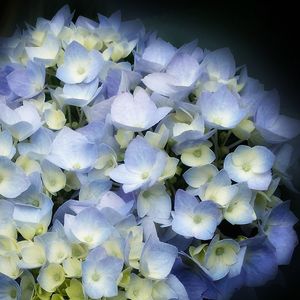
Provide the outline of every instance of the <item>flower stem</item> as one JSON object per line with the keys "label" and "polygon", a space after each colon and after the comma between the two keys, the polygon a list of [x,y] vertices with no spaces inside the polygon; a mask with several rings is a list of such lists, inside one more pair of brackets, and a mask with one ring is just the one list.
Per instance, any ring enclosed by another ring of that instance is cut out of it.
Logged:
{"label": "flower stem", "polygon": [[239,140],[235,142],[228,146],[228,149],[231,149],[239,145],[245,141],[246,140]]}

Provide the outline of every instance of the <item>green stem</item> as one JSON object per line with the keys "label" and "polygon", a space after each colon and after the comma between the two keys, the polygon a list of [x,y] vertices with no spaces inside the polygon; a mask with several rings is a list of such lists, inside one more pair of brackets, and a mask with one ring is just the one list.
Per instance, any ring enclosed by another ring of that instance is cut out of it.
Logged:
{"label": "green stem", "polygon": [[82,127],[84,120],[84,113],[83,109],[78,109],[77,111],[79,115],[79,127]]}
{"label": "green stem", "polygon": [[57,85],[53,85],[48,83],[47,86],[48,87],[55,89],[59,86]]}
{"label": "green stem", "polygon": [[230,130],[229,130],[225,139],[222,144],[224,146],[227,142],[228,140],[231,135],[232,131]]}
{"label": "green stem", "polygon": [[46,68],[46,73],[51,76],[56,76],[56,71],[48,68],[47,70]]}
{"label": "green stem", "polygon": [[219,156],[219,152],[218,137],[218,131],[216,131],[215,136],[214,134],[212,138],[214,146],[214,147],[216,158],[217,161]]}
{"label": "green stem", "polygon": [[72,123],[71,107],[69,106],[67,106],[67,109],[68,121],[71,125]]}
{"label": "green stem", "polygon": [[228,146],[228,149],[231,149],[237,146],[245,141],[246,140],[239,140],[235,142]]}

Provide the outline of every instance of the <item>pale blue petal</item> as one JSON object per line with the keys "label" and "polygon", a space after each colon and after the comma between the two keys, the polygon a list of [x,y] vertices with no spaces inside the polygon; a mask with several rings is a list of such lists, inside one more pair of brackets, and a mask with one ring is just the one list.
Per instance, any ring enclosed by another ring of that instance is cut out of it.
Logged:
{"label": "pale blue petal", "polygon": [[82,266],[82,278],[84,290],[87,295],[93,299],[98,299],[103,297],[112,297],[117,296],[118,292],[117,280],[120,275],[123,265],[122,261],[114,257],[107,257],[97,261],[89,260],[85,261]]}
{"label": "pale blue petal", "polygon": [[87,105],[98,95],[101,90],[101,86],[100,88],[98,88],[99,82],[98,78],[93,81],[88,83],[72,84],[65,84],[63,88],[62,93],[60,96],[62,99],[64,104],[72,105],[76,106],[83,107]]}
{"label": "pale blue petal", "polygon": [[191,195],[187,192],[181,189],[178,189],[175,196],[175,211],[182,212],[192,212],[195,208],[200,202],[195,197]]}
{"label": "pale blue petal", "polygon": [[204,299],[206,293],[211,294],[212,298],[207,295],[210,299],[216,299],[218,292],[212,281],[206,276],[199,272],[197,272],[190,267],[184,264],[178,259],[175,264],[172,272],[181,282],[184,286],[188,294],[190,300],[200,300]]}
{"label": "pale blue petal", "polygon": [[[0,276],[0,299],[3,300],[20,300],[21,298],[21,289],[19,285],[16,281],[5,275],[1,273]],[[16,296],[11,296],[14,295]]]}
{"label": "pale blue petal", "polygon": [[13,141],[12,137],[8,131],[4,130],[5,131],[0,132],[0,142],[1,146],[0,151],[0,156],[5,156],[9,158],[10,159],[15,155],[16,151],[16,150],[13,144]]}
{"label": "pale blue petal", "polygon": [[64,5],[61,9],[57,11],[57,12],[52,19],[50,23],[50,27],[52,32],[57,36],[61,31],[63,28],[63,26],[67,26],[70,23],[73,16],[73,13],[71,13],[70,8],[68,5]]}
{"label": "pale blue petal", "polygon": [[116,68],[111,68],[108,72],[107,76],[103,75],[105,78],[104,86],[105,86],[108,99],[109,98],[118,95],[124,92],[129,92],[129,91],[134,89],[140,82],[142,77],[139,73],[132,71],[124,66],[125,67],[120,69]]}
{"label": "pale blue petal", "polygon": [[20,143],[17,145],[19,153],[22,155],[26,155],[32,158],[33,159],[41,160],[42,159],[48,154],[51,149],[52,141],[53,138],[52,131],[46,128],[42,127],[40,129],[33,134],[30,138],[30,142],[28,143],[24,142]]}
{"label": "pale blue petal", "polygon": [[97,209],[90,207],[92,208],[87,208],[82,211],[76,216],[74,218],[69,229],[72,233],[77,239],[79,241],[84,243],[88,243],[89,248],[94,248],[99,245],[101,245],[104,241],[108,239],[112,233],[113,229],[109,223]]}
{"label": "pale blue petal", "polygon": [[201,67],[204,68],[213,79],[219,79],[226,80],[230,79],[234,76],[236,67],[235,64],[234,58],[231,52],[228,48],[222,48],[209,53],[206,55],[201,64]]}
{"label": "pale blue petal", "polygon": [[180,53],[174,57],[168,66],[166,70],[167,74],[169,74],[175,77],[179,81],[179,85],[182,86],[192,86],[196,81],[199,77],[200,73],[200,68],[199,64],[197,60],[191,56],[185,53]]}
{"label": "pale blue petal", "polygon": [[159,38],[155,40],[150,42],[144,50],[139,59],[137,55],[135,57],[135,70],[142,72],[148,73],[159,72],[167,65],[175,54],[176,48],[169,43]]}
{"label": "pale blue petal", "polygon": [[8,84],[11,90],[17,95],[24,98],[31,98],[37,95],[42,91],[44,87],[45,77],[45,67],[39,64],[29,61],[25,69],[17,69],[10,73],[7,77]]}
{"label": "pale blue petal", "polygon": [[277,226],[275,225],[284,226],[294,226],[298,221],[298,219],[290,209],[290,201],[285,201],[280,204],[274,207],[271,211],[265,223],[269,225],[270,226]]}
{"label": "pale blue petal", "polygon": [[298,244],[298,239],[296,231],[290,226],[270,226],[268,230],[265,232],[267,235],[269,240],[275,248],[276,250],[276,256],[278,265],[287,265],[290,263],[295,248]]}
{"label": "pale blue petal", "polygon": [[179,280],[177,277],[172,274],[170,274],[167,279],[166,282],[172,289],[176,294],[178,298],[178,300],[189,300],[189,298],[186,290],[184,286]]}
{"label": "pale blue petal", "polygon": [[131,130],[143,131],[151,127],[156,124],[162,119],[170,112],[171,108],[169,107],[165,107],[157,108],[148,95],[144,89],[140,88],[136,88],[133,96],[128,93],[124,93],[116,97],[112,105],[111,112],[112,120],[118,127],[122,127]]}
{"label": "pale blue petal", "polygon": [[95,50],[89,51],[83,46],[77,42],[73,41],[66,47],[64,58],[64,62],[57,70],[56,76],[62,81],[68,84],[84,83],[88,83],[94,80],[98,75],[100,71],[104,64],[103,58],[99,51]]}
{"label": "pale blue petal", "polygon": [[122,183],[127,185],[138,184],[142,185],[144,182],[144,181],[139,174],[132,172],[131,172],[127,169],[125,165],[119,165],[110,172],[110,176],[114,181]]}
{"label": "pale blue petal", "polygon": [[0,122],[3,126],[5,128],[10,132],[12,136],[21,141],[27,138],[37,131],[42,125],[40,116],[36,108],[33,104],[26,102],[14,110],[10,109],[7,105],[0,103]]}
{"label": "pale blue petal", "polygon": [[254,287],[264,285],[268,281],[276,277],[277,271],[277,262],[275,250],[272,245],[265,236],[258,236],[256,237],[247,239],[241,242],[241,247],[246,246],[247,248],[245,255],[243,264],[241,274],[246,285]]}
{"label": "pale blue petal", "polygon": [[124,160],[126,167],[128,170],[132,170],[133,172],[139,170],[143,170],[147,171],[151,169],[152,169],[153,165],[155,162],[158,151],[154,148],[150,146],[146,140],[139,136],[138,136],[133,140],[131,141],[126,150]]}
{"label": "pale blue petal", "polygon": [[48,160],[54,164],[64,169],[69,170],[83,172],[91,168],[96,161],[98,157],[98,153],[97,146],[93,143],[89,142],[87,138],[81,134],[76,132],[69,128],[64,127],[56,136],[53,142],[50,154],[47,157]]}
{"label": "pale blue petal", "polygon": [[84,184],[82,184],[80,189],[79,196],[79,201],[93,201],[97,202],[101,197],[104,193],[110,190],[112,185],[111,181],[107,180],[99,180],[101,179]]}
{"label": "pale blue petal", "polygon": [[178,253],[177,248],[169,244],[160,242],[156,238],[150,237],[144,245],[140,261],[140,272],[146,277],[152,279],[162,279],[166,278],[169,274],[172,268]]}
{"label": "pale blue petal", "polygon": [[143,78],[142,81],[147,87],[153,91],[165,96],[168,96],[176,94],[176,92],[177,92],[183,89],[177,88],[180,84],[179,80],[174,76],[169,74],[163,73],[152,73]]}
{"label": "pale blue petal", "polygon": [[242,109],[239,104],[239,96],[231,91],[225,86],[221,86],[216,92],[212,93],[207,92],[203,92],[198,100],[197,104],[200,106],[202,114],[206,122],[210,125],[216,128],[227,128],[225,129],[234,128],[246,115],[246,110]]}
{"label": "pale blue petal", "polygon": [[264,128],[269,126],[267,125],[273,125],[276,120],[279,114],[280,108],[280,101],[278,92],[275,90],[265,93],[265,97],[259,106],[256,113],[255,118],[255,122],[258,126]]}
{"label": "pale blue petal", "polygon": [[25,174],[22,169],[15,165],[11,160],[6,157],[0,156],[0,195],[6,198],[14,198],[18,196],[30,187],[30,182],[28,178]]}

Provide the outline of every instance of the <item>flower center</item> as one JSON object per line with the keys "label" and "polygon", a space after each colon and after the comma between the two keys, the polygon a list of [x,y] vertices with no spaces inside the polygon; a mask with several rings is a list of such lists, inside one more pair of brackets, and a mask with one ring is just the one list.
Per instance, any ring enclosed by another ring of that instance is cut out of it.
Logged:
{"label": "flower center", "polygon": [[248,172],[251,170],[251,165],[248,163],[244,163],[242,167],[243,171]]}
{"label": "flower center", "polygon": [[77,69],[77,73],[80,75],[84,74],[85,72],[85,68],[81,66],[80,65]]}
{"label": "flower center", "polygon": [[114,166],[114,164],[113,160],[110,159],[107,163],[107,167],[110,168]]}
{"label": "flower center", "polygon": [[200,215],[196,215],[193,217],[193,221],[196,225],[197,224],[201,223],[202,219]]}
{"label": "flower center", "polygon": [[201,149],[198,149],[194,151],[193,154],[194,156],[198,158],[201,157],[202,153]]}
{"label": "flower center", "polygon": [[75,169],[80,169],[81,167],[82,166],[78,163],[74,163],[72,167]]}
{"label": "flower center", "polygon": [[58,259],[62,259],[64,256],[64,252],[60,251],[59,253],[58,251],[57,257]]}
{"label": "flower center", "polygon": [[14,299],[17,297],[17,292],[15,288],[14,288],[13,289],[12,288],[10,292],[10,296],[13,300]]}
{"label": "flower center", "polygon": [[223,255],[224,252],[224,248],[222,247],[218,247],[215,252],[217,256]]}
{"label": "flower center", "polygon": [[93,241],[93,237],[89,236],[86,236],[84,239],[85,242],[90,243]]}
{"label": "flower center", "polygon": [[61,280],[61,277],[59,273],[57,273],[53,275],[53,276],[54,281],[58,281],[57,282]]}
{"label": "flower center", "polygon": [[92,278],[91,276],[92,280],[96,282],[100,280],[101,277],[99,273],[95,272],[92,276]]}
{"label": "flower center", "polygon": [[148,178],[149,176],[149,172],[144,172],[141,174],[141,178],[144,180]]}
{"label": "flower center", "polygon": [[149,198],[151,196],[151,192],[147,191],[144,191],[143,194],[144,199],[145,198]]}
{"label": "flower center", "polygon": [[40,206],[40,201],[37,199],[33,199],[31,203],[33,206],[38,207]]}
{"label": "flower center", "polygon": [[44,229],[42,225],[40,226],[36,229],[36,235],[39,235],[43,233],[44,231]]}

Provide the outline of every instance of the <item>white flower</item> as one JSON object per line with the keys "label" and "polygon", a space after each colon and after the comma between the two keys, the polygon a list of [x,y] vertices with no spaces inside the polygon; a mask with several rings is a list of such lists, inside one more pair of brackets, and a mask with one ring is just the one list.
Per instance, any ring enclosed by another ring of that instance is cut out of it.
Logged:
{"label": "white flower", "polygon": [[249,188],[259,190],[267,190],[270,183],[272,179],[271,169],[275,161],[275,157],[273,153],[264,146],[258,146],[252,147],[241,145],[236,148],[234,152],[227,155],[224,162],[224,168],[228,174],[231,179],[239,183],[242,182],[246,182]]}
{"label": "white flower", "polygon": [[82,265],[82,280],[85,293],[92,299],[98,299],[103,297],[113,297],[118,295],[117,281],[122,270],[123,264],[122,260],[110,256],[106,256],[101,249],[96,248],[89,254],[86,260]]}
{"label": "white flower", "polygon": [[4,128],[5,128],[10,132],[13,137],[20,141],[22,141],[29,137],[34,133],[42,126],[41,119],[36,108],[31,103],[24,102],[23,106],[18,107],[14,111],[7,106],[1,103],[0,104],[0,122]]}
{"label": "white flower", "polygon": [[96,208],[91,207],[85,209],[75,216],[66,214],[64,218],[64,226],[66,235],[70,241],[75,241],[79,242],[84,243],[91,249],[96,247],[102,244],[112,234],[113,228],[110,224],[104,217]]}
{"label": "white flower", "polygon": [[116,127],[134,131],[142,131],[148,129],[158,123],[162,119],[170,112],[172,108],[168,107],[163,107],[157,108],[155,104],[154,104],[145,90],[141,88],[137,87],[135,90],[133,96],[129,93],[124,93],[117,95],[112,104],[111,109],[111,113],[112,121]]}
{"label": "white flower", "polygon": [[145,278],[156,279],[162,279],[166,278],[169,274],[171,270],[177,256],[178,251],[176,247],[166,243],[161,242],[154,237],[150,236],[143,248],[140,261],[140,271]]}
{"label": "white flower", "polygon": [[110,177],[114,180],[118,182],[123,183],[123,191],[128,192],[135,190],[139,188],[146,189],[154,185],[163,172],[167,163],[167,157],[166,153],[161,150],[156,149],[149,145],[147,141],[139,136],[137,136],[129,145],[125,153],[124,165],[123,163],[117,167],[110,172]]}
{"label": "white flower", "polygon": [[89,141],[85,136],[65,126],[62,130],[60,130],[53,141],[51,148],[51,151],[47,157],[47,159],[55,165],[64,169],[74,171],[83,172],[91,168],[96,161],[98,154],[97,146]]}
{"label": "white flower", "polygon": [[218,280],[226,276],[229,272],[231,267],[237,262],[238,256],[237,256],[240,249],[239,245],[235,240],[229,239],[219,240],[217,235],[211,242],[206,251],[205,256],[205,264],[204,264],[207,269],[210,276],[213,280]]}
{"label": "white flower", "polygon": [[22,170],[22,169],[15,165],[11,160],[4,156],[0,156],[0,195],[7,198],[14,198],[18,196],[23,192],[29,188],[30,182],[28,178]]}
{"label": "white flower", "polygon": [[205,240],[211,239],[213,236],[217,226],[221,221],[222,217],[221,215],[221,211],[217,205],[211,201],[204,201],[200,202],[194,197],[181,189],[176,192],[175,203],[175,212],[171,214],[173,215],[172,227],[173,231],[183,236],[187,237],[194,237],[198,239]]}

